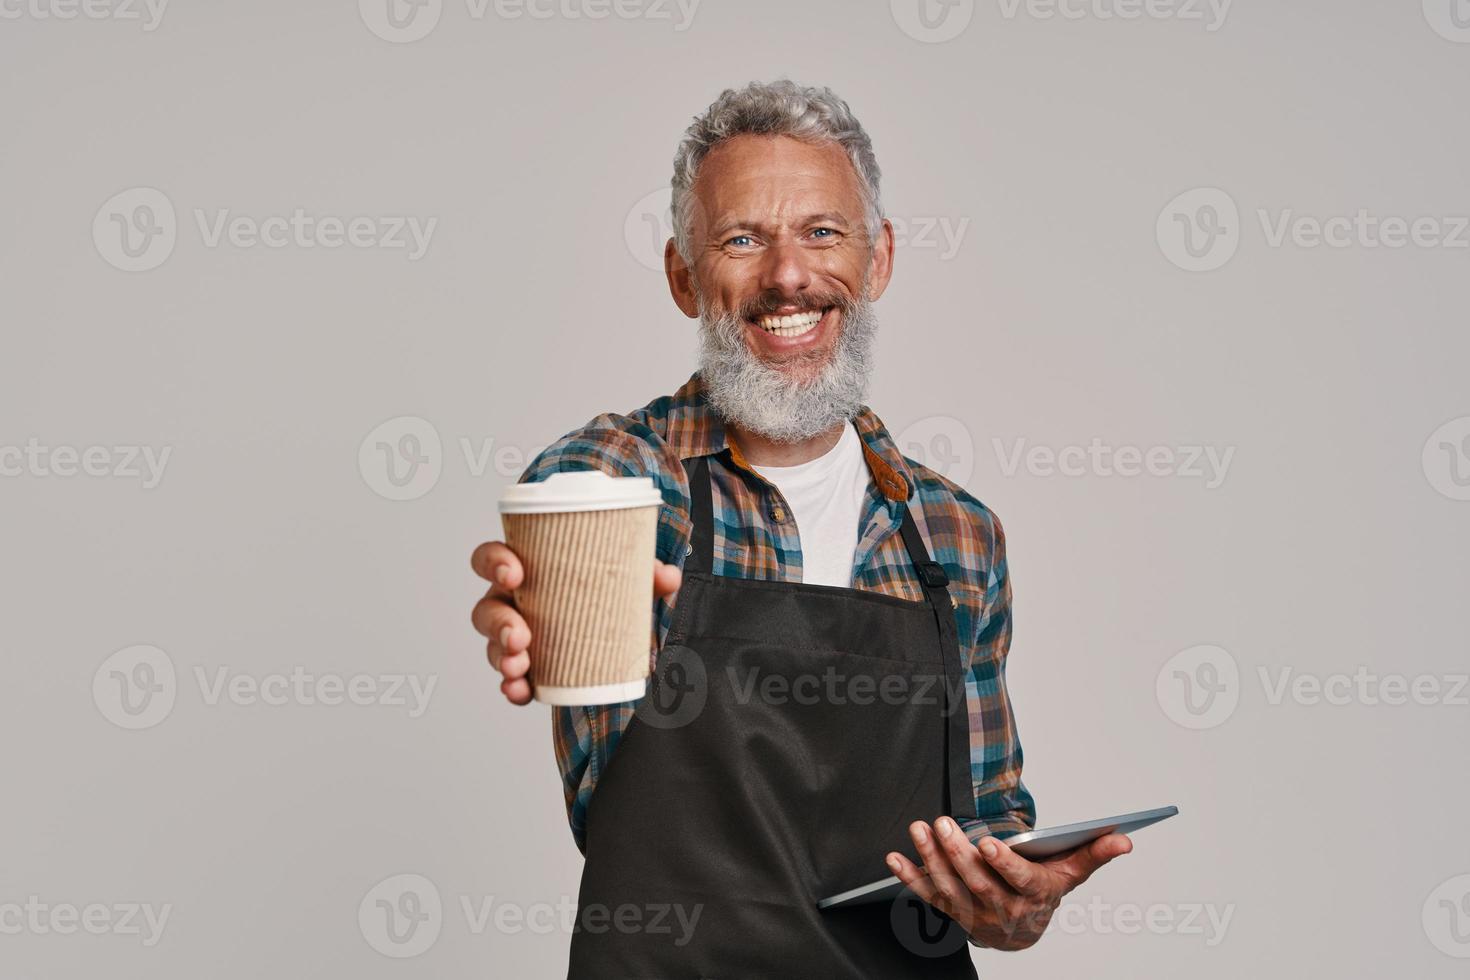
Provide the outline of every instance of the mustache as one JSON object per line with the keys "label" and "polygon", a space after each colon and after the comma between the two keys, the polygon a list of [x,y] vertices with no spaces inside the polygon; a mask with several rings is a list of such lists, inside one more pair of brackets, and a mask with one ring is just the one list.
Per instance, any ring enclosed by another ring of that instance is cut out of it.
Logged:
{"label": "mustache", "polygon": [[857,300],[842,293],[817,291],[800,291],[793,295],[786,295],[773,291],[767,291],[740,305],[735,315],[741,319],[753,319],[761,316],[774,314],[783,306],[795,305],[805,309],[815,309],[824,310],[829,307],[836,307],[843,312],[848,312],[857,304]]}

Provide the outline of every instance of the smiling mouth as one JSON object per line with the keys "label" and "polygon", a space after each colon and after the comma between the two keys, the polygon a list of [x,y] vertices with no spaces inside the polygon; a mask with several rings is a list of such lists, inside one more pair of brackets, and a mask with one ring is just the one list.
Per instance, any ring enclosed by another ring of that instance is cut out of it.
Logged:
{"label": "smiling mouth", "polygon": [[784,338],[797,338],[815,329],[832,306],[822,308],[807,310],[781,315],[768,315],[749,318],[750,322],[769,334]]}

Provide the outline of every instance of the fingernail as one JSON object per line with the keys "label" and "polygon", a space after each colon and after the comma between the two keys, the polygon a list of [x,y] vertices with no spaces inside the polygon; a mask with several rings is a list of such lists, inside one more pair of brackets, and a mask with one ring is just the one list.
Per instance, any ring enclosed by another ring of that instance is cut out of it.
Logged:
{"label": "fingernail", "polygon": [[890,855],[887,860],[887,864],[890,869],[896,873],[901,869],[901,864],[899,860],[896,856]]}
{"label": "fingernail", "polygon": [[512,626],[505,626],[499,631],[498,640],[502,650],[507,650],[509,641],[512,631]]}
{"label": "fingernail", "polygon": [[998,852],[998,848],[993,840],[986,838],[981,841],[980,848],[986,858],[994,858]]}
{"label": "fingernail", "polygon": [[948,838],[953,831],[955,826],[949,818],[946,817],[936,821],[936,828],[937,832],[941,838]]}
{"label": "fingernail", "polygon": [[507,566],[503,564],[497,564],[492,571],[492,577],[496,584],[504,586],[507,575]]}
{"label": "fingernail", "polygon": [[911,828],[913,835],[920,844],[927,843],[928,839],[928,834],[924,824],[922,822],[914,824]]}

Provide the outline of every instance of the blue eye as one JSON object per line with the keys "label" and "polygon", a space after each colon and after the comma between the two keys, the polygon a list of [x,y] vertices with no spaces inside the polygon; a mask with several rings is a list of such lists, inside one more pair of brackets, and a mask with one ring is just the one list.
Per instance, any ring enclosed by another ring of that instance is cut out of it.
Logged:
{"label": "blue eye", "polygon": [[743,235],[733,237],[725,243],[728,244],[736,243],[742,240],[749,241],[751,236]]}
{"label": "blue eye", "polygon": [[835,230],[828,228],[819,228],[815,230],[811,233],[815,236],[823,232],[827,233],[830,235],[834,235],[836,234]]}

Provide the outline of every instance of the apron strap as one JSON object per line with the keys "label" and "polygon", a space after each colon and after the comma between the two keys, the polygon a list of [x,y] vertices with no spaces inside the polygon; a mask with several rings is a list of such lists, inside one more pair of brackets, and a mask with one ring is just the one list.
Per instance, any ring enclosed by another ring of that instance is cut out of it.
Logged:
{"label": "apron strap", "polygon": [[688,478],[691,500],[691,535],[683,567],[685,571],[711,573],[713,568],[713,514],[711,481],[708,456],[699,456],[695,461],[684,460]]}
{"label": "apron strap", "polygon": [[900,533],[938,625],[945,678],[946,716],[946,733],[947,813],[955,819],[973,819],[977,817],[970,764],[969,719],[966,680],[964,676],[953,604],[948,588],[948,577],[942,565],[932,560],[906,506],[901,516]]}

